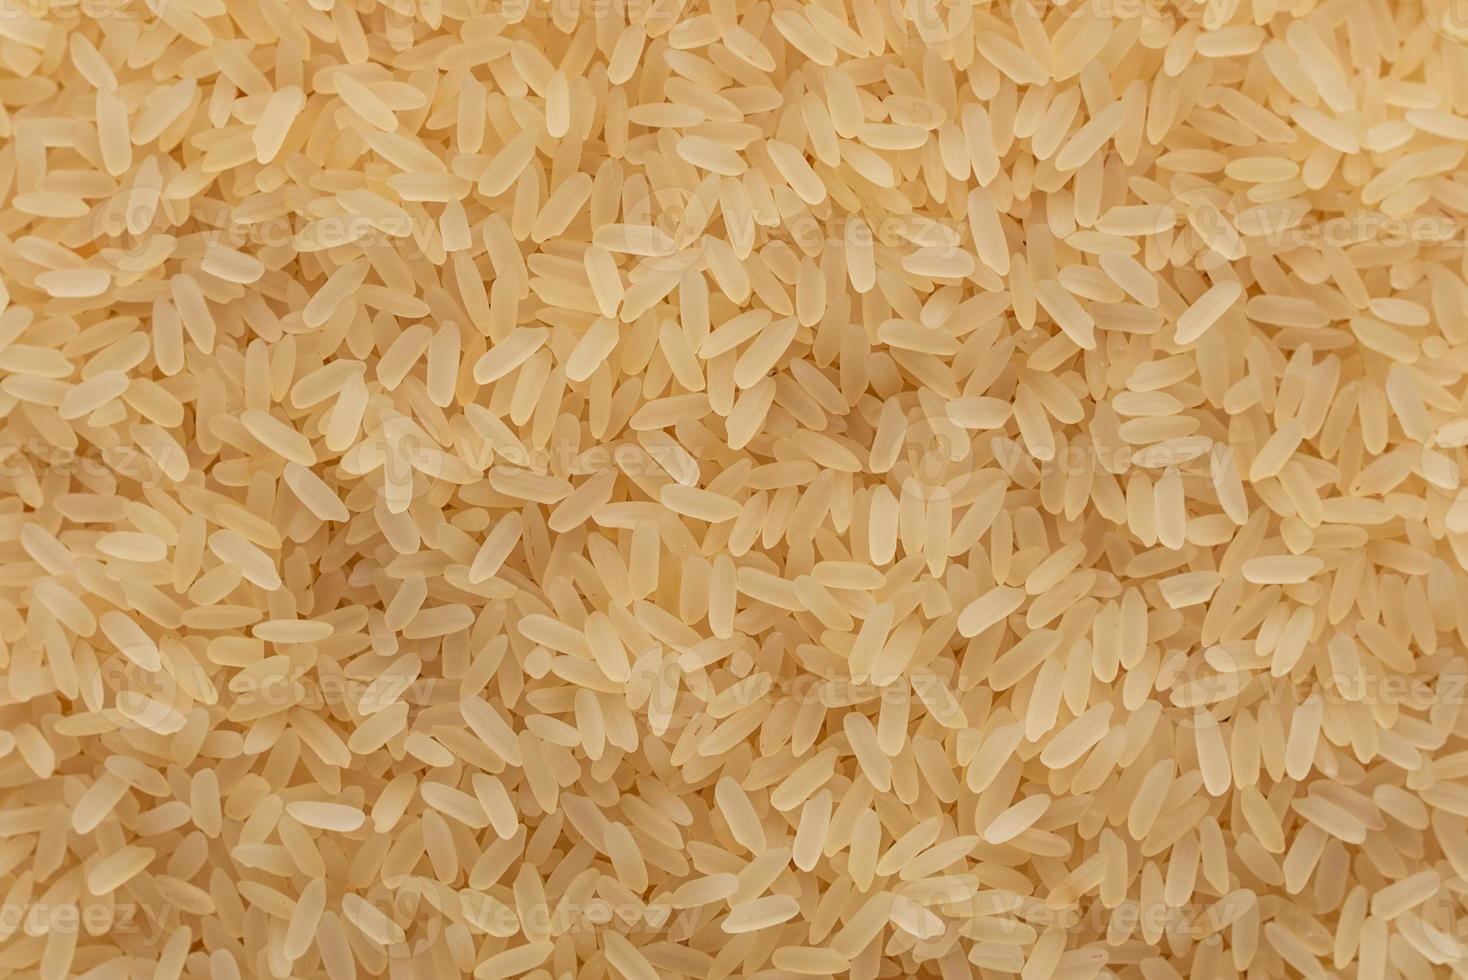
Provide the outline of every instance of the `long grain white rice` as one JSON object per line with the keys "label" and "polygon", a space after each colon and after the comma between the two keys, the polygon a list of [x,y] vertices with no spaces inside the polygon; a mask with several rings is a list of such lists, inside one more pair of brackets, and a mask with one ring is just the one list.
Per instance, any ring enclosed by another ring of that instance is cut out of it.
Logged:
{"label": "long grain white rice", "polygon": [[109,978],[434,976],[1207,978],[1453,976],[1468,967],[1461,915],[1468,863],[1468,785],[1460,713],[1468,619],[1468,439],[1464,23],[1454,4],[979,5],[931,3],[218,4],[183,0],[124,11],[24,3],[0,14],[0,249],[0,549],[0,976]]}

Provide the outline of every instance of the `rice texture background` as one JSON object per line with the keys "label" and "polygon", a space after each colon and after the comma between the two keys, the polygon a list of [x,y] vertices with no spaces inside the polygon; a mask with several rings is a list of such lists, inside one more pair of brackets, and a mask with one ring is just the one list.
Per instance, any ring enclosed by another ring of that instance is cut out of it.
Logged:
{"label": "rice texture background", "polygon": [[1468,169],[1468,6],[1454,0],[34,0],[0,8],[0,979],[846,978],[1226,980],[1468,978]]}

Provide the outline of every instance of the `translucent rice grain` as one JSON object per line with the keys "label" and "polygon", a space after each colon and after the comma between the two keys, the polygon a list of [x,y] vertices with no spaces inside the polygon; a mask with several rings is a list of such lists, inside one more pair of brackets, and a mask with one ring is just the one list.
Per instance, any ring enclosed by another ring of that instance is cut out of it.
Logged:
{"label": "translucent rice grain", "polygon": [[113,892],[141,872],[152,862],[156,852],[146,847],[128,846],[106,857],[91,868],[87,876],[87,889],[94,895],[106,895]]}
{"label": "translucent rice grain", "polygon": [[721,926],[724,932],[736,935],[760,930],[789,920],[800,910],[795,898],[783,895],[770,895],[732,908],[724,919]]}
{"label": "translucent rice grain", "polygon": [[1193,344],[1239,299],[1243,291],[1237,282],[1226,281],[1215,284],[1178,318],[1176,339],[1179,344]]}
{"label": "translucent rice grain", "polygon": [[1324,564],[1321,559],[1310,555],[1277,555],[1250,559],[1244,562],[1242,569],[1245,580],[1257,584],[1296,584],[1304,582],[1320,572]]}
{"label": "translucent rice grain", "polygon": [[211,242],[206,251],[200,268],[207,273],[229,282],[246,284],[258,281],[264,273],[264,266],[258,259],[240,251]]}
{"label": "translucent rice grain", "polygon": [[113,281],[111,275],[104,269],[75,268],[45,271],[36,275],[35,283],[50,296],[56,298],[88,298],[102,295]]}

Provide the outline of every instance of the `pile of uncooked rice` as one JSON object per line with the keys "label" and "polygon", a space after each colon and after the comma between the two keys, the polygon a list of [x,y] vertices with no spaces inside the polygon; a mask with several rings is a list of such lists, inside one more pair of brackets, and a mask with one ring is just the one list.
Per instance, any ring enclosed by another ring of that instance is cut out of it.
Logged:
{"label": "pile of uncooked rice", "polygon": [[1074,0],[1070,3],[891,0],[19,0],[0,12],[0,977],[52,980],[539,978],[1020,977],[1024,980],[1468,977],[1468,284],[1468,8],[1459,0]]}

